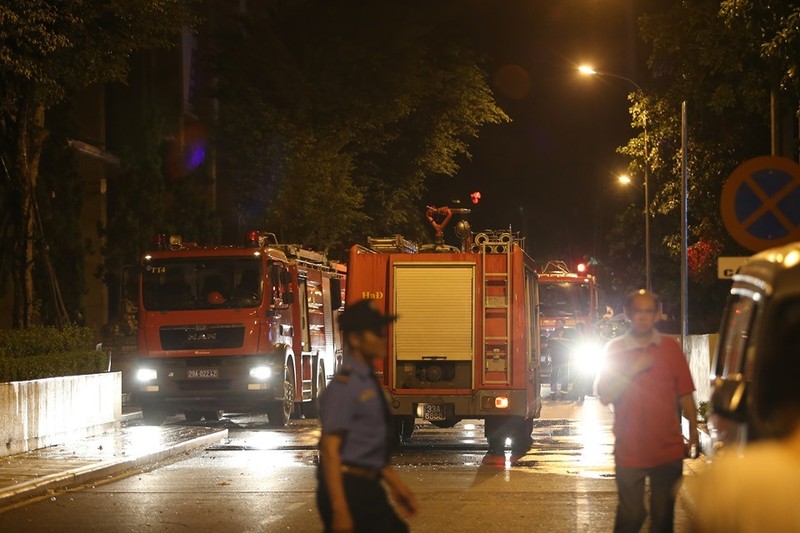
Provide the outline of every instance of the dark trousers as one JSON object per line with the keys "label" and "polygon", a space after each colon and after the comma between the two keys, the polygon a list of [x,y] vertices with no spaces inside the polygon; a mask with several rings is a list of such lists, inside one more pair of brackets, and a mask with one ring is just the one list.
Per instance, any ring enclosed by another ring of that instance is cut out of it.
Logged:
{"label": "dark trousers", "polygon": [[[382,533],[407,533],[409,529],[405,521],[400,518],[390,503],[380,480],[371,480],[343,473],[343,480],[345,495],[354,524],[355,533],[365,533],[369,532]],[[317,505],[324,524],[325,533],[332,531],[332,512],[329,495],[324,481],[320,478],[317,494]]]}
{"label": "dark trousers", "polygon": [[567,362],[560,363],[553,362],[551,368],[550,384],[551,386],[551,393],[557,393],[559,384],[561,387],[561,392],[566,393],[568,392],[569,384],[569,368]]}
{"label": "dark trousers", "polygon": [[651,523],[650,532],[655,533],[673,533],[674,509],[678,484],[682,476],[682,460],[654,467],[641,469],[637,468],[616,467],[616,481],[618,492],[618,504],[614,529],[614,533],[638,533],[647,515],[644,501],[645,491],[645,481],[649,476],[650,482],[650,509]]}

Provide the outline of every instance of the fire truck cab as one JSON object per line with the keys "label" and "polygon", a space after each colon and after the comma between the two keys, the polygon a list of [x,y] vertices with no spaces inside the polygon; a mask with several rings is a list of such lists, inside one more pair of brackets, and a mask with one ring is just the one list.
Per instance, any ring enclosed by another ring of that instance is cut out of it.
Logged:
{"label": "fire truck cab", "polygon": [[599,299],[597,281],[595,277],[584,269],[577,272],[572,272],[564,261],[549,261],[539,273],[541,316],[541,326],[543,331],[548,332],[554,329],[557,321],[562,320],[565,328],[580,328],[587,332],[591,331],[598,319]]}
{"label": "fire truck cab", "polygon": [[137,378],[137,396],[147,423],[160,424],[167,415],[183,412],[189,421],[218,418],[221,412],[267,412],[270,425],[283,426],[296,411],[310,418],[318,415],[318,398],[332,376],[341,358],[341,345],[337,319],[343,303],[345,267],[327,260],[323,254],[306,250],[296,245],[279,244],[272,234],[251,232],[245,246],[200,246],[174,237],[143,257],[140,273]]}
{"label": "fire truck cab", "polygon": [[[599,289],[596,277],[588,272],[585,265],[579,265],[574,273],[564,261],[549,261],[539,273],[542,344],[542,366],[546,375],[551,371],[552,352],[557,348],[556,343],[564,344],[569,351],[573,377],[573,394],[580,399],[584,396],[592,394],[592,383],[602,364],[602,347],[604,342],[616,335],[616,330],[609,337],[608,332],[619,322],[600,320],[599,305]],[[557,325],[562,327],[561,338],[553,339]]]}
{"label": "fire truck cab", "polygon": [[[534,418],[540,415],[538,286],[534,263],[510,231],[474,234],[474,241],[461,249],[440,243],[419,247],[398,235],[368,240],[368,246],[354,245],[349,254],[347,302],[370,298],[386,313],[397,315],[399,319],[388,327],[386,359],[378,364],[378,375],[389,395],[389,403],[400,441],[411,437],[417,417],[441,427],[450,427],[464,419],[483,419],[490,450],[502,450],[510,437],[514,449],[529,449]],[[443,224],[434,225],[440,237]]]}

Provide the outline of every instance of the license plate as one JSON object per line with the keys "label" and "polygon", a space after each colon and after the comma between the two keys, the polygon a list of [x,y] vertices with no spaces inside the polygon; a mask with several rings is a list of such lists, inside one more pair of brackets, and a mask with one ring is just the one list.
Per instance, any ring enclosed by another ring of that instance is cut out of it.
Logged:
{"label": "license plate", "polygon": [[209,379],[218,378],[218,369],[187,369],[187,378],[194,379]]}
{"label": "license plate", "polygon": [[423,411],[423,419],[430,421],[442,421],[446,419],[446,410],[445,405],[437,404],[425,404]]}

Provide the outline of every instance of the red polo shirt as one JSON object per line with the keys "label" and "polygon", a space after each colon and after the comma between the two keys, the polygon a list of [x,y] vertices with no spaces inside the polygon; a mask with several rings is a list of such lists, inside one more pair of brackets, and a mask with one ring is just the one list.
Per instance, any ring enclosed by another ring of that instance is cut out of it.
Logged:
{"label": "red polo shirt", "polygon": [[636,375],[614,404],[615,461],[618,466],[634,468],[649,468],[682,459],[685,451],[681,428],[679,397],[694,392],[695,388],[686,359],[678,343],[674,339],[655,333],[644,347],[627,335],[612,340],[606,346],[605,367],[598,380],[598,391],[602,391],[608,378],[621,369],[629,367],[638,356],[650,352],[654,357],[654,364],[647,370]]}

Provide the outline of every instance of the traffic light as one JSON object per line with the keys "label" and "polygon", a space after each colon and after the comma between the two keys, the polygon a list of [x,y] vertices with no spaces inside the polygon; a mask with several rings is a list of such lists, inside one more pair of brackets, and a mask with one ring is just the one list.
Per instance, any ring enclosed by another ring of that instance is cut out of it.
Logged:
{"label": "traffic light", "polygon": [[477,191],[470,193],[471,202],[474,204],[478,204],[481,198],[481,193]]}

